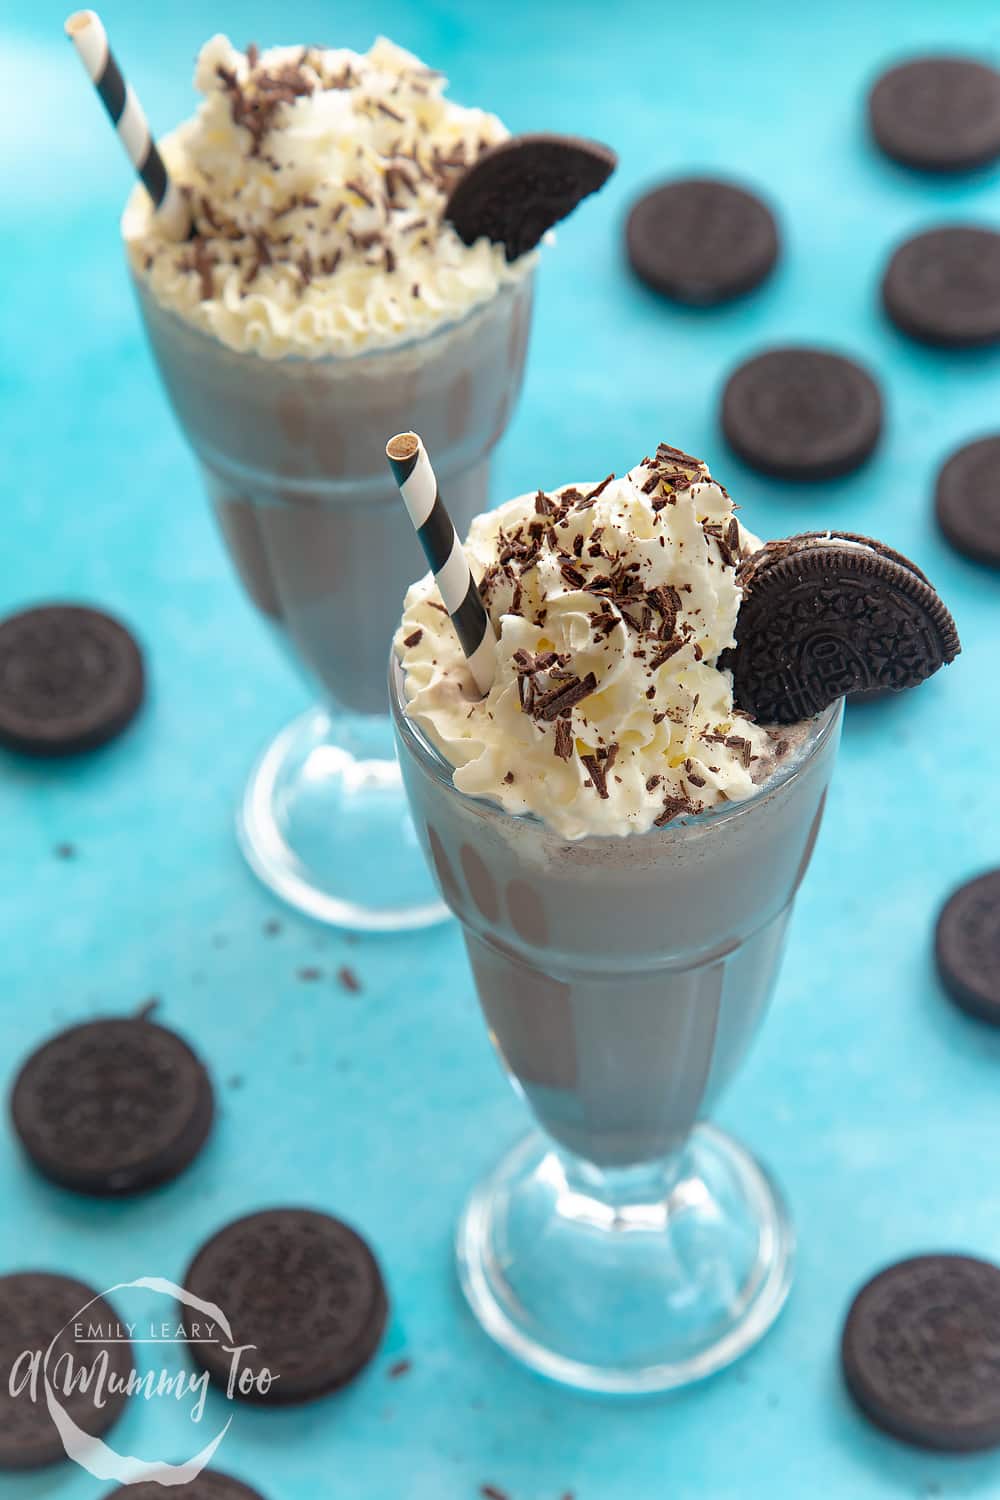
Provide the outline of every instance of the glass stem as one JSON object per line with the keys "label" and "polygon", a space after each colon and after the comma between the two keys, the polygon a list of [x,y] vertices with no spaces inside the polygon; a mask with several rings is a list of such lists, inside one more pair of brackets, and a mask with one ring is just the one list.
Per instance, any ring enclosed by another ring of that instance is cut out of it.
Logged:
{"label": "glass stem", "polygon": [[604,1167],[585,1160],[559,1148],[553,1148],[553,1175],[560,1175],[566,1190],[560,1192],[560,1210],[570,1217],[588,1221],[609,1228],[660,1228],[676,1206],[676,1190],[688,1174],[689,1159],[686,1141],[664,1158],[628,1166]]}

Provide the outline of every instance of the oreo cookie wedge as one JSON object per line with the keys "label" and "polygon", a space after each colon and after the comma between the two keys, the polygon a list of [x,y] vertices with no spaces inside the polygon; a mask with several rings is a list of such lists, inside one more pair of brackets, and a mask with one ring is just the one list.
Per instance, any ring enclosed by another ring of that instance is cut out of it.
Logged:
{"label": "oreo cookie wedge", "polygon": [[871,134],[886,155],[905,165],[932,172],[958,172],[989,163],[1000,156],[1000,72],[975,58],[943,55],[914,58],[888,69],[875,83],[868,98],[868,114]]}
{"label": "oreo cookie wedge", "polygon": [[469,246],[484,237],[505,247],[506,260],[512,262],[535,247],[549,228],[570,214],[582,200],[602,187],[617,165],[617,156],[610,148],[589,140],[553,134],[530,134],[514,137],[484,152],[452,188],[442,216],[451,223],[462,241]]}
{"label": "oreo cookie wedge", "polygon": [[264,1500],[258,1491],[220,1471],[205,1470],[194,1479],[185,1484],[166,1489],[156,1481],[142,1482],[116,1489],[106,1496],[104,1500],[165,1500],[165,1496],[176,1496],[178,1500]]}
{"label": "oreo cookie wedge", "polygon": [[935,956],[938,973],[949,996],[967,1014],[1000,1026],[1000,870],[993,870],[970,880],[952,893],[940,911],[935,930]]}
{"label": "oreo cookie wedge", "polygon": [[635,273],[654,290],[685,305],[708,306],[719,304],[751,291],[768,277],[779,256],[779,234],[773,214],[759,197],[734,184],[717,179],[691,178],[668,181],[644,194],[631,208],[625,231],[627,256]]}
{"label": "oreo cookie wedge", "polygon": [[57,604],[37,607],[0,621],[0,745],[34,756],[63,756],[98,747],[122,732],[138,711],[144,696],[144,662],[135,640],[122,624],[102,612],[79,606]]}
{"label": "oreo cookie wedge", "polygon": [[[354,1378],[375,1354],[385,1327],[388,1305],[384,1283],[374,1255],[361,1237],[345,1223],[324,1214],[304,1209],[272,1209],[248,1216],[224,1227],[198,1251],[184,1278],[185,1289],[197,1297],[217,1304],[229,1320],[235,1346],[253,1346],[241,1358],[240,1371],[247,1383],[235,1386],[236,1397],[257,1405],[285,1405],[306,1402],[337,1389]],[[216,1385],[228,1387],[233,1358],[222,1343],[193,1344],[190,1352]],[[186,1328],[193,1316],[188,1306],[178,1307]]]}
{"label": "oreo cookie wedge", "polygon": [[737,705],[764,723],[789,723],[812,717],[846,694],[877,689],[902,690],[923,681],[956,656],[961,649],[956,628],[948,610],[920,570],[886,545],[851,533],[811,533],[768,544],[740,566],[743,597],[736,625],[736,645],[724,662],[734,673],[734,694]]}
{"label": "oreo cookie wedge", "polygon": [[[70,1278],[41,1272],[23,1272],[0,1277],[0,1469],[38,1469],[66,1457],[65,1447],[48,1408],[43,1370],[58,1405],[81,1431],[91,1437],[101,1437],[119,1419],[127,1399],[123,1388],[133,1367],[131,1346],[111,1305],[88,1286]],[[43,1356],[35,1389],[23,1382],[27,1353]],[[76,1326],[82,1319],[88,1324],[87,1341],[76,1338]],[[94,1340],[89,1329],[100,1331]]]}
{"label": "oreo cookie wedge", "polygon": [[70,1028],[45,1043],[23,1065],[11,1091],[11,1111],[15,1129],[30,1160],[42,1175],[61,1186],[93,1196],[119,1196],[139,1192],[176,1177],[193,1161],[209,1135],[214,1115],[213,1089],[207,1071],[190,1047],[175,1033],[147,1019],[102,1019]]}
{"label": "oreo cookie wedge", "polygon": [[1000,1445],[1000,1382],[997,1378],[997,1360],[1000,1347],[1000,1267],[962,1255],[937,1254],[914,1257],[889,1267],[867,1283],[855,1297],[844,1326],[841,1348],[843,1372],[849,1393],[863,1413],[879,1427],[907,1443],[940,1451],[972,1452]]}

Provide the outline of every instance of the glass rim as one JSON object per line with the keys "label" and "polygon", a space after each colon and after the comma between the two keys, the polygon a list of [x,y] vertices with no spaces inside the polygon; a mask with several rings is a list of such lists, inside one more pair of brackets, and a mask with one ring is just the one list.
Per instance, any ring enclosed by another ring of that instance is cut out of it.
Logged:
{"label": "glass rim", "polygon": [[501,283],[490,296],[474,304],[458,316],[436,323],[424,332],[399,341],[376,344],[352,353],[327,352],[313,356],[299,353],[289,353],[269,358],[260,354],[256,348],[240,349],[189,319],[159,299],[147,280],[132,264],[127,241],[123,238],[128,272],[140,301],[151,304],[160,316],[179,326],[184,332],[237,359],[253,358],[268,366],[294,363],[305,367],[333,364],[347,365],[405,353],[430,344],[436,339],[461,329],[476,317],[505,299],[533,286],[538,259],[524,268],[524,272],[517,277]]}
{"label": "glass rim", "polygon": [[[563,837],[535,813],[511,813],[490,797],[465,793],[453,784],[454,767],[407,714],[405,703],[405,676],[394,644],[389,649],[388,692],[391,715],[397,735],[420,766],[440,785],[465,802],[480,809],[486,815],[520,824],[529,823],[545,828],[555,837]],[[659,828],[655,826],[641,834],[629,834],[625,837],[669,836],[684,831],[719,825],[744,814],[759,804],[762,797],[794,783],[809,767],[840,724],[846,699],[839,698],[812,721],[815,727],[800,754],[783,767],[779,766],[754,794],[737,802],[723,802],[697,813],[683,814]],[[583,839],[615,840],[621,836],[615,834],[587,833]]]}

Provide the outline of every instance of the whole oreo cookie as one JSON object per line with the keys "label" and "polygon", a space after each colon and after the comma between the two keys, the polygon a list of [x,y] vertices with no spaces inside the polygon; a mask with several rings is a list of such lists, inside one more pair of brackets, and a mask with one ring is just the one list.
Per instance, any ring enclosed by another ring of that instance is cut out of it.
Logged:
{"label": "whole oreo cookie", "polygon": [[954,548],[972,560],[1000,567],[1000,436],[991,436],[966,444],[948,457],[938,474],[935,491],[935,512],[941,531]]}
{"label": "whole oreo cookie", "polygon": [[779,254],[778,228],[769,207],[758,197],[736,185],[716,179],[690,178],[667,182],[644,194],[632,207],[626,225],[626,247],[629,260],[637,275],[654,289],[682,303],[705,306],[721,303],[756,288],[771,273]]}
{"label": "whole oreo cookie", "polygon": [[[382,1275],[370,1249],[353,1229],[332,1217],[304,1209],[274,1209],[250,1215],[223,1228],[198,1252],[183,1281],[187,1291],[217,1304],[230,1322],[235,1346],[255,1346],[242,1356],[240,1369],[252,1384],[250,1389],[236,1388],[235,1394],[248,1402],[268,1405],[299,1403],[324,1395],[350,1381],[374,1355],[384,1331],[388,1306]],[[232,1357],[221,1344],[194,1344],[190,1352],[215,1383],[225,1387],[230,1380]],[[188,1306],[178,1308],[186,1328],[193,1316]]]}
{"label": "whole oreo cookie", "polygon": [[263,1500],[258,1491],[219,1471],[205,1470],[188,1483],[166,1489],[155,1481],[144,1482],[119,1488],[107,1495],[104,1500],[164,1500],[164,1496],[177,1496],[179,1500]]}
{"label": "whole oreo cookie", "polygon": [[24,611],[0,622],[0,744],[23,753],[44,756],[66,755],[97,747],[120,733],[136,714],[144,696],[144,670],[140,650],[126,628],[106,614],[88,608],[66,605],[48,605]]}
{"label": "whole oreo cookie", "polygon": [[514,137],[483,153],[453,187],[443,213],[464,243],[470,245],[483,237],[504,246],[508,263],[534,248],[547,230],[574,210],[579,202],[602,187],[617,165],[617,156],[610,148],[593,141],[553,134],[531,134]]}
{"label": "whole oreo cookie", "polygon": [[878,442],[882,425],[882,399],[874,379],[857,362],[827,351],[803,347],[783,347],[764,352],[738,367],[728,379],[723,393],[721,415],[722,431],[732,449],[751,467],[771,476],[792,480],[820,480],[850,473],[868,458]]}
{"label": "whole oreo cookie", "polygon": [[843,1371],[849,1392],[865,1415],[884,1430],[910,1444],[943,1451],[971,1452],[1000,1445],[1000,1380],[996,1379],[1000,1340],[1000,1268],[966,1256],[939,1254],[922,1256],[897,1263],[873,1278],[856,1296],[846,1319],[841,1348]]}
{"label": "whole oreo cookie", "polygon": [[[65,1458],[67,1452],[47,1406],[44,1374],[60,1407],[83,1432],[92,1437],[102,1436],[119,1419],[127,1398],[122,1389],[133,1367],[131,1345],[118,1335],[119,1321],[111,1306],[86,1285],[65,1277],[39,1272],[26,1272],[0,1277],[0,1469],[34,1469]],[[107,1342],[76,1341],[73,1325],[81,1316],[107,1336]],[[35,1390],[29,1384],[22,1388],[27,1352],[43,1355]],[[71,1373],[77,1378],[68,1392],[66,1376]],[[107,1368],[103,1380],[100,1375],[106,1360]]]}
{"label": "whole oreo cookie", "polygon": [[869,123],[875,141],[888,156],[908,166],[935,172],[961,171],[985,164],[1000,156],[1000,72],[972,58],[953,56],[930,56],[909,60],[888,70],[876,82],[868,98]]}
{"label": "whole oreo cookie", "polygon": [[103,1019],[70,1028],[48,1041],[23,1064],[10,1096],[13,1122],[24,1149],[39,1172],[58,1185],[94,1196],[116,1196],[138,1192],[177,1176],[197,1155],[210,1132],[214,1111],[213,1088],[205,1068],[186,1043],[174,1033],[145,1019]]}
{"label": "whole oreo cookie", "polygon": [[724,661],[733,670],[735,703],[765,723],[790,723],[813,716],[844,695],[874,688],[901,689],[916,685],[956,656],[961,648],[951,615],[922,572],[890,547],[850,533],[809,533],[767,545],[742,564],[739,575],[744,594],[736,624],[736,645]]}
{"label": "whole oreo cookie", "polygon": [[935,935],[935,955],[938,972],[947,992],[960,1008],[979,1019],[1000,1026],[1000,870],[994,870],[971,880],[952,893],[939,914]]}
{"label": "whole oreo cookie", "polygon": [[882,300],[889,317],[900,330],[916,340],[936,346],[961,348],[989,345],[1000,341],[1000,234],[985,227],[956,225],[932,229],[906,240],[892,255],[882,279]]}

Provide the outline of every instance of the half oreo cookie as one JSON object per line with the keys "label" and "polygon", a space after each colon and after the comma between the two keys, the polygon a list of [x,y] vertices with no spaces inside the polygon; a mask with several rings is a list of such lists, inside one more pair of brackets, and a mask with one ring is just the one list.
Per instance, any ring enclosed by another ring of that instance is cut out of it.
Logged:
{"label": "half oreo cookie", "polygon": [[767,544],[742,564],[739,575],[744,592],[736,627],[736,645],[722,663],[733,670],[735,704],[765,723],[791,723],[814,716],[845,694],[877,688],[897,690],[914,686],[954,659],[961,647],[952,616],[922,572],[900,554],[882,543],[850,533],[807,533]]}
{"label": "half oreo cookie", "polygon": [[570,214],[582,200],[602,187],[617,165],[617,156],[610,148],[589,140],[553,134],[531,134],[514,137],[483,153],[453,187],[445,207],[443,218],[451,222],[462,241],[469,246],[484,237],[505,247],[506,259],[511,263],[536,246],[549,228]]}

